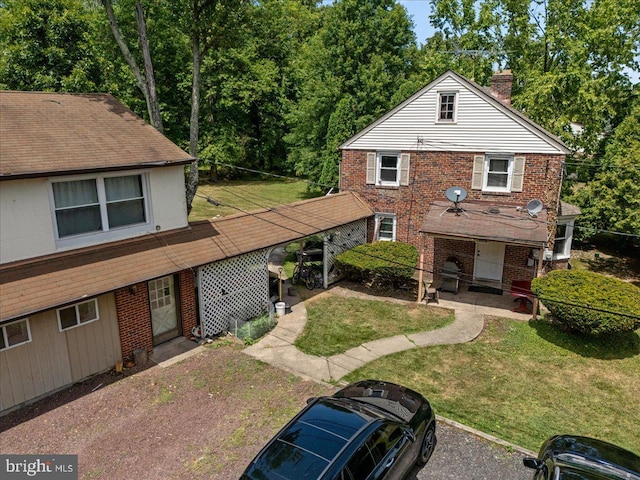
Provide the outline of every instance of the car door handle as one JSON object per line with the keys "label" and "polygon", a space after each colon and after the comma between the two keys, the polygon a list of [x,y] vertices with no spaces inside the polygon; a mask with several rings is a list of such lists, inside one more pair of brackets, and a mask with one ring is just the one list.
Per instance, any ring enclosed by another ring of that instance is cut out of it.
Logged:
{"label": "car door handle", "polygon": [[388,460],[385,466],[386,469],[390,468],[393,464],[395,460],[395,457],[393,457]]}

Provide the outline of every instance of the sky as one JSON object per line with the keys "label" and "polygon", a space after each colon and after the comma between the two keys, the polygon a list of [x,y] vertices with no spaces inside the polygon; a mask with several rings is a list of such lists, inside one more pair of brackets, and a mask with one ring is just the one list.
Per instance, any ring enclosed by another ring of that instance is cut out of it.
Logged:
{"label": "sky", "polygon": [[433,34],[434,30],[431,26],[429,19],[429,16],[431,12],[430,5],[430,0],[399,0],[399,3],[405,7],[414,24],[414,31],[416,35],[417,42],[421,44],[425,43],[425,40]]}
{"label": "sky", "polygon": [[[418,44],[424,44],[427,38],[433,35],[434,29],[430,23],[429,16],[431,13],[430,0],[398,0],[398,2],[405,7],[414,24],[414,31]],[[640,83],[640,72],[636,71],[626,70],[628,72],[633,83]],[[333,3],[333,0],[323,0],[324,5]]]}

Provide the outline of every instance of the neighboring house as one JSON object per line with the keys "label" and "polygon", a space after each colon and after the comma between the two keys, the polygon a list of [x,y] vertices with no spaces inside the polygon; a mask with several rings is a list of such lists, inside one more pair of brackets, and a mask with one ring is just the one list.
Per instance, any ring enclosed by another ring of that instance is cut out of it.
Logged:
{"label": "neighboring house", "polygon": [[110,95],[0,92],[0,412],[5,412],[112,367],[119,361],[129,359],[137,348],[151,353],[156,345],[181,335],[188,335],[199,323],[207,336],[225,331],[230,317],[245,320],[260,312],[269,300],[268,254],[273,247],[325,231],[325,238],[340,239],[329,246],[335,253],[365,240],[367,218],[374,213],[356,194],[344,193],[245,214],[188,224],[183,169],[192,158]]}
{"label": "neighboring house", "polygon": [[[416,245],[425,258],[424,268],[430,276],[440,278],[446,261],[460,268],[460,279],[466,283],[493,287],[500,291],[509,289],[513,280],[531,280],[541,268],[566,265],[570,251],[573,220],[579,211],[565,203],[561,212],[559,199],[565,155],[570,152],[563,142],[509,106],[513,77],[509,71],[494,75],[488,90],[449,70],[392,110],[341,145],[342,155],[340,178],[340,190],[355,192],[370,204],[375,213],[375,222],[369,226],[368,240],[396,240]],[[453,194],[467,197],[456,206],[445,194],[452,187]],[[537,209],[530,215],[526,206]],[[556,231],[556,222],[563,226]]]}

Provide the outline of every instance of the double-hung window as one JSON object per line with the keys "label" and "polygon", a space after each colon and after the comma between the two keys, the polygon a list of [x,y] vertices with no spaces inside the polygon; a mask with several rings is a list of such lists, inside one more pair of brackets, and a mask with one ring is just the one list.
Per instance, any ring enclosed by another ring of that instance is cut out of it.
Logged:
{"label": "double-hung window", "polygon": [[562,259],[566,259],[570,257],[573,231],[573,219],[571,220],[558,220],[556,227],[555,241],[554,242],[553,258],[557,260]]}
{"label": "double-hung window", "polygon": [[67,181],[53,181],[52,186],[53,200],[57,233],[57,239],[63,239],[84,234],[93,234],[130,226],[148,223],[145,177],[143,174],[120,176],[103,176]]}
{"label": "double-hung window", "polygon": [[457,94],[454,92],[442,92],[438,94],[438,105],[437,122],[448,123],[456,123],[456,106]]}
{"label": "double-hung window", "polygon": [[95,321],[99,319],[99,315],[97,299],[93,299],[82,302],[66,307],[57,310],[57,314],[59,323],[59,330],[62,331]]}
{"label": "double-hung window", "polygon": [[391,185],[395,186],[399,185],[399,169],[400,155],[395,153],[378,153],[378,183],[382,185]]}
{"label": "double-hung window", "polygon": [[523,192],[525,166],[525,157],[506,154],[487,154],[474,156],[473,168],[472,189],[487,192]]}
{"label": "double-hung window", "polygon": [[396,214],[380,213],[375,214],[375,222],[376,240],[381,241],[395,241],[396,237]]}
{"label": "double-hung window", "polygon": [[31,342],[31,335],[28,318],[14,322],[9,323],[0,327],[0,350],[4,350],[23,344]]}
{"label": "double-hung window", "polygon": [[510,191],[510,184],[512,168],[513,157],[509,156],[505,156],[487,155],[485,161],[484,190],[491,191]]}

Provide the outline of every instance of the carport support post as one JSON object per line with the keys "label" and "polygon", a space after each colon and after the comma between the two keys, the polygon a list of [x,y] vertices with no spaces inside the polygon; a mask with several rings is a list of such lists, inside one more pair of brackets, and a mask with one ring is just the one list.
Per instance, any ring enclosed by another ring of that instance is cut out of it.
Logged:
{"label": "carport support post", "polygon": [[329,238],[326,232],[323,235],[323,255],[322,259],[323,271],[323,289],[327,290],[328,286],[328,265],[327,261],[328,257],[328,248]]}
{"label": "carport support post", "polygon": [[[536,278],[540,277],[542,272],[543,252],[543,248],[540,248],[539,250],[537,268],[536,274]],[[539,301],[537,297],[534,297],[532,304],[532,320],[536,320],[537,316],[537,312],[539,304]]]}
{"label": "carport support post", "polygon": [[420,256],[419,270],[418,289],[418,298],[417,302],[421,304],[423,297],[423,287],[422,289],[423,283],[424,261],[424,253],[421,253]]}

